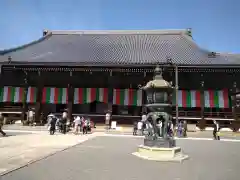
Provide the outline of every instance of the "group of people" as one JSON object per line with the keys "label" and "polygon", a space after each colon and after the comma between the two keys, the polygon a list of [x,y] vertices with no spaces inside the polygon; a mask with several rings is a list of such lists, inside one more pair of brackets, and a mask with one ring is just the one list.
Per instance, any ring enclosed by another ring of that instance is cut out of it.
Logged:
{"label": "group of people", "polygon": [[[70,126],[68,123],[67,112],[63,112],[61,119],[57,117],[53,114],[49,114],[48,117],[48,127],[50,134],[51,135],[55,134],[57,128],[61,133],[65,134],[68,130],[68,126]],[[83,134],[87,134],[91,129],[92,125],[90,119],[88,118],[78,116],[74,118],[73,125],[74,129],[74,133],[77,134],[80,132],[83,132]],[[187,121],[179,121],[179,124],[178,122],[175,129],[172,121],[169,121],[167,127],[167,135],[171,137],[174,136],[174,132],[176,132],[177,136],[180,137],[187,137]],[[147,118],[146,114],[143,114],[141,120],[139,121],[134,121],[133,128],[133,135],[143,135],[145,130],[152,129],[152,124],[150,123],[145,123],[147,122]],[[215,119],[214,121],[213,138],[216,140],[220,140],[220,136],[219,134],[220,128],[219,124]],[[164,120],[160,118],[157,122],[158,132],[161,135],[163,132],[163,128]],[[105,121],[106,129],[110,129],[110,125],[111,113],[107,112],[105,117]],[[2,136],[6,136],[6,133],[2,130],[3,124],[3,117],[1,113],[0,114],[0,134],[2,134]]]}
{"label": "group of people", "polygon": [[[178,137],[187,137],[187,121],[180,121],[176,124],[176,128],[174,128],[172,121],[169,121],[167,127],[167,135],[170,137],[174,136],[175,133],[177,136]],[[146,123],[147,121],[147,116],[144,114],[143,113],[141,120],[137,121],[134,121],[133,126],[133,135],[143,135],[145,130],[152,129],[152,124],[150,123]],[[220,134],[219,136],[220,127],[218,122],[214,120],[213,122],[214,124],[213,135],[213,139],[216,140],[220,140]],[[163,119],[159,119],[157,122],[158,132],[159,135],[162,135],[163,131],[163,123],[164,123]]]}
{"label": "group of people", "polygon": [[50,133],[50,135],[54,135],[56,131],[56,129],[59,129],[60,132],[64,134],[66,134],[67,130],[67,113],[65,112],[64,111],[61,118],[56,117],[54,114],[50,113],[47,118],[48,118],[48,129]]}
{"label": "group of people", "polygon": [[89,118],[86,118],[78,116],[76,117],[75,117],[73,122],[74,124],[73,123],[74,129],[74,133],[77,134],[82,131],[84,133],[82,134],[87,134],[89,130],[90,132],[91,130],[91,122]]}
{"label": "group of people", "polygon": [[[54,114],[49,114],[48,117],[48,127],[50,134],[51,135],[55,134],[56,130],[58,129],[61,133],[66,134],[66,133],[70,127],[71,126],[68,121],[67,118],[67,114],[68,113],[64,112],[61,118],[56,117]],[[79,132],[83,132],[83,134],[87,134],[89,130],[90,132],[91,130],[91,122],[89,118],[87,118],[78,116],[76,117],[75,117],[73,122],[74,134],[78,134]]]}
{"label": "group of people", "polygon": [[[142,135],[144,134],[149,135],[149,131],[147,130],[152,129],[153,129],[152,125],[151,123],[147,123],[147,117],[144,113],[144,115],[142,115],[142,119],[139,121],[134,121],[133,128],[133,135]],[[161,136],[163,135],[163,131],[164,121],[163,119],[158,119],[156,123],[159,136]],[[167,134],[168,136],[172,137],[174,133],[173,123],[170,120],[167,125],[167,130],[166,128]],[[143,132],[147,131],[147,134]]]}

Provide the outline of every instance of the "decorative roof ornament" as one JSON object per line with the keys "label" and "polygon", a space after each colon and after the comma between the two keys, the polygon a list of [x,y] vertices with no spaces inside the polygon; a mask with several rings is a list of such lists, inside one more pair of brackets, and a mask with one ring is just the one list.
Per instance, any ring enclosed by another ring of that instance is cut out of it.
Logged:
{"label": "decorative roof ornament", "polygon": [[192,28],[188,28],[187,31],[187,35],[191,37],[192,37]]}
{"label": "decorative roof ornament", "polygon": [[170,88],[172,87],[170,83],[164,80],[162,76],[162,70],[159,65],[157,65],[154,71],[155,75],[152,81],[150,81],[146,84],[147,85],[143,87],[143,89],[154,88]]}

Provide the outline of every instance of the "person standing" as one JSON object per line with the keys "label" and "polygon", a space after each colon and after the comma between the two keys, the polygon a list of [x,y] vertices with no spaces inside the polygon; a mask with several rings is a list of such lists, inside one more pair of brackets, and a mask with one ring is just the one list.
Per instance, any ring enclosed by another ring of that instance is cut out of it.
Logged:
{"label": "person standing", "polygon": [[145,113],[143,113],[141,119],[142,122],[144,123],[147,119],[147,117]]}
{"label": "person standing", "polygon": [[2,113],[0,113],[0,134],[1,132],[2,136],[6,136],[6,134],[2,129],[4,122],[3,124],[4,118],[2,115]]}
{"label": "person standing", "polygon": [[56,130],[56,126],[57,120],[56,116],[52,115],[54,116],[50,116],[49,119],[48,123],[50,124],[48,124],[49,128],[50,135],[54,135],[54,134]]}
{"label": "person standing", "polygon": [[174,135],[173,128],[173,124],[171,120],[170,120],[167,125],[167,133],[169,137],[173,137]]}
{"label": "person standing", "polygon": [[30,108],[28,112],[28,119],[29,125],[33,126],[34,124],[34,113],[32,109]]}
{"label": "person standing", "polygon": [[105,116],[105,129],[108,130],[110,129],[110,122],[111,116],[110,111],[108,111]]}
{"label": "person standing", "polygon": [[80,126],[81,126],[81,119],[78,115],[74,120],[74,133],[77,134],[78,134]]}
{"label": "person standing", "polygon": [[187,137],[187,122],[188,121],[184,120],[183,125],[183,137]]}
{"label": "person standing", "polygon": [[178,137],[182,137],[183,135],[183,123],[181,120],[178,124],[177,130],[178,136]]}
{"label": "person standing", "polygon": [[147,115],[144,113],[143,113],[141,118],[142,124],[142,134],[144,134],[144,130],[147,129],[146,124],[147,119]]}
{"label": "person standing", "polygon": [[67,128],[67,112],[63,112],[62,119],[62,123],[61,121],[62,127],[62,133],[65,134],[66,134]]}
{"label": "person standing", "polygon": [[92,130],[90,128],[90,119],[87,117],[86,117],[83,123],[83,134],[88,134],[88,131]]}
{"label": "person standing", "polygon": [[133,125],[133,133],[134,137],[136,134],[137,136],[138,124],[137,120],[134,120]]}
{"label": "person standing", "polygon": [[137,128],[138,130],[138,134],[143,135],[143,122],[142,121],[138,121]]}
{"label": "person standing", "polygon": [[214,120],[213,123],[214,123],[213,136],[214,140],[220,140],[220,137],[218,133],[219,133],[220,128],[219,127],[219,122],[218,124],[216,120]]}

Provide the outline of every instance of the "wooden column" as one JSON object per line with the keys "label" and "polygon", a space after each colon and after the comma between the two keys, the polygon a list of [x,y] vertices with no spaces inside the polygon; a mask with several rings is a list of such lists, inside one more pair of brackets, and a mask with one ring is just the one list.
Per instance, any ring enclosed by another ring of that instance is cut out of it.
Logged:
{"label": "wooden column", "polygon": [[176,125],[178,125],[179,121],[178,116],[179,118],[178,103],[178,92],[179,88],[178,77],[178,67],[179,66],[175,65],[175,100],[176,104],[175,102],[176,106]]}
{"label": "wooden column", "polygon": [[237,84],[234,80],[233,84],[232,93],[231,91],[232,95],[232,111],[234,120],[237,120],[237,116],[236,112],[237,108],[237,102],[236,104],[237,98],[236,99],[237,94],[236,96],[237,90]]}
{"label": "wooden column", "polygon": [[205,130],[206,125],[206,121],[204,117],[205,100],[204,95],[204,77],[203,73],[201,73],[201,77],[200,88],[200,94],[201,110],[201,119],[199,123],[199,127],[201,131]]}
{"label": "wooden column", "polygon": [[109,73],[108,80],[108,110],[112,112],[113,100],[113,84],[112,86],[113,82],[112,69]]}
{"label": "wooden column", "polygon": [[233,82],[232,95],[232,109],[233,119],[236,120],[232,122],[232,130],[234,131],[238,131],[239,128],[238,123],[238,121],[237,123],[238,119],[237,112],[239,107],[238,106],[237,99],[236,95],[237,97],[237,85],[236,81]]}
{"label": "wooden column", "polygon": [[38,71],[38,78],[37,93],[35,108],[35,120],[36,124],[40,124],[43,125],[43,119],[42,119],[43,117],[41,111],[42,94],[42,93],[44,85],[44,81],[43,77],[44,78],[41,73],[42,72]]}
{"label": "wooden column", "polygon": [[[142,108],[141,112],[142,114],[146,114],[147,113],[147,109],[145,105],[146,103],[147,105],[147,99],[146,94],[144,90],[142,90]],[[147,74],[144,70],[144,79],[143,86],[147,85],[145,83],[145,79]],[[140,88],[142,88],[142,85],[140,85]]]}
{"label": "wooden column", "polygon": [[68,101],[67,106],[68,118],[70,121],[71,123],[73,119],[72,116],[72,109],[74,98],[74,89],[72,79],[72,71],[70,71],[69,73],[70,79],[69,77],[68,92]]}
{"label": "wooden column", "polygon": [[28,85],[27,74],[28,76],[27,72],[23,72],[25,73],[24,81],[24,85],[23,90],[24,91],[23,98],[23,102],[22,102],[23,104],[21,118],[22,123],[24,124],[24,120],[25,122],[27,115],[26,117],[27,107],[27,101],[26,103],[27,99],[28,89]]}

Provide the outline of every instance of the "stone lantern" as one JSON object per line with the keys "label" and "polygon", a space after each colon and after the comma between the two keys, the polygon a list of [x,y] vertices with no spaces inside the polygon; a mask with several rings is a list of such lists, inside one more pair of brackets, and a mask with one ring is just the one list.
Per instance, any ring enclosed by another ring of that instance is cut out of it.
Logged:
{"label": "stone lantern", "polygon": [[162,76],[162,71],[158,65],[155,69],[155,74],[153,80],[148,82],[142,89],[146,92],[146,102],[145,106],[148,112],[147,119],[144,123],[146,124],[147,129],[147,133],[144,139],[144,144],[138,147],[138,152],[132,153],[139,157],[150,160],[165,161],[181,161],[188,158],[188,156],[181,153],[181,148],[176,146],[175,140],[172,134],[168,133],[171,126],[172,120],[172,101],[171,103],[172,98],[173,88],[170,83],[164,80]]}
{"label": "stone lantern", "polygon": [[[144,145],[150,146],[167,147],[167,148],[176,146],[175,145],[175,141],[167,132],[168,124],[171,123],[172,119],[172,107],[171,98],[173,90],[173,88],[170,83],[164,80],[162,76],[162,72],[158,65],[155,69],[155,75],[152,81],[150,81],[142,88],[146,93],[146,102],[145,106],[148,110],[149,114],[148,112],[147,119],[149,124],[150,123],[153,128],[154,129],[149,129],[149,136],[146,136],[144,140]],[[160,128],[158,124],[162,124],[160,126]]]}

